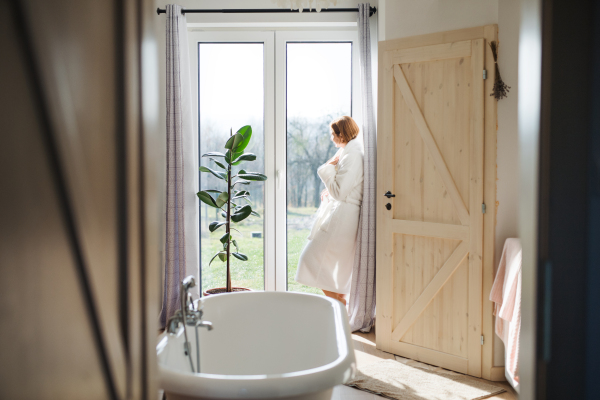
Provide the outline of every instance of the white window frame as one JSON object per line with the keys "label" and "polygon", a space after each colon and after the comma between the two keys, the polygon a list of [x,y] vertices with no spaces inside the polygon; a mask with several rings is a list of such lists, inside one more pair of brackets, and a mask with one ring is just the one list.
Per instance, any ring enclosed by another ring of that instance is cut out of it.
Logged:
{"label": "white window frame", "polygon": [[266,31],[220,30],[190,30],[188,34],[192,87],[193,120],[199,124],[198,113],[198,79],[199,75],[198,60],[198,43],[264,43],[264,117],[265,173],[269,179],[265,182],[264,239],[264,291],[287,291],[287,188],[286,183],[287,155],[286,84],[286,44],[292,42],[352,42],[352,116],[361,127],[361,113],[358,50],[358,36],[356,28],[348,30],[315,31],[311,30],[270,30]]}

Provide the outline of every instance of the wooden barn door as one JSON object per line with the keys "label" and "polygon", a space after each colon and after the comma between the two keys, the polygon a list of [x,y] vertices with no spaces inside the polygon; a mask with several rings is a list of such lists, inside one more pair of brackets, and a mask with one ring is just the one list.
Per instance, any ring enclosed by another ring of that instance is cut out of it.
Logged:
{"label": "wooden barn door", "polygon": [[[380,69],[381,88],[378,148],[377,259],[377,347],[385,351],[475,376],[481,376],[482,296],[484,115],[484,39],[477,39],[398,50],[385,51]],[[396,197],[385,197],[388,191]]]}

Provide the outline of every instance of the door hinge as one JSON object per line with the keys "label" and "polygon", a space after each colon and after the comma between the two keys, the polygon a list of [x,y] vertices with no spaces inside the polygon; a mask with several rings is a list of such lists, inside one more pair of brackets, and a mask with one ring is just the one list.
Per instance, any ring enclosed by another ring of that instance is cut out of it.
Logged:
{"label": "door hinge", "polygon": [[482,213],[485,214],[486,212],[486,204],[484,203],[482,203]]}
{"label": "door hinge", "polygon": [[481,345],[484,345],[484,335],[481,335]]}
{"label": "door hinge", "polygon": [[483,79],[486,80],[487,78],[487,71],[485,68],[483,71]]}

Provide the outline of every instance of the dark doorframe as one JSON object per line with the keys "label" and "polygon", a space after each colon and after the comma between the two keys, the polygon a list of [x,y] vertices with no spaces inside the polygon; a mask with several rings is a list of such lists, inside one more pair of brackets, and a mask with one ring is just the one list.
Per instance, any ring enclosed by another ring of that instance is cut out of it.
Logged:
{"label": "dark doorframe", "polygon": [[587,0],[576,1],[550,0],[542,2],[542,75],[541,98],[538,239],[537,253],[536,366],[536,399],[597,399],[600,381],[598,349],[600,273],[598,269],[600,252],[598,240],[600,220],[599,179],[598,168],[600,164],[599,137],[600,72],[598,30],[598,2]]}

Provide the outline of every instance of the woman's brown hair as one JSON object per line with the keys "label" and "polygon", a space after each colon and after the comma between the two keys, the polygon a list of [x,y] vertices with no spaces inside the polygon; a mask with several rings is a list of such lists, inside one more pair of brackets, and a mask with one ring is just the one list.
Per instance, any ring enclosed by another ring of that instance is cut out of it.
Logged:
{"label": "woman's brown hair", "polygon": [[359,128],[357,124],[351,117],[347,116],[343,116],[332,122],[330,126],[338,140],[342,143],[347,143],[357,137],[359,132]]}

